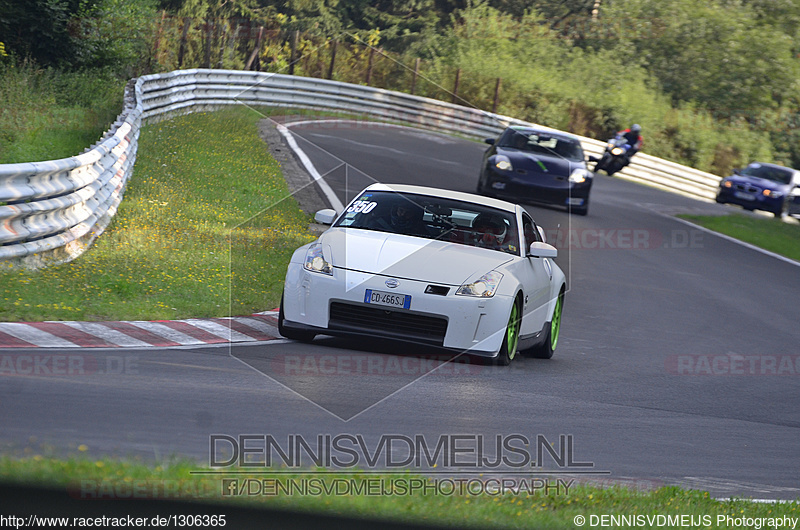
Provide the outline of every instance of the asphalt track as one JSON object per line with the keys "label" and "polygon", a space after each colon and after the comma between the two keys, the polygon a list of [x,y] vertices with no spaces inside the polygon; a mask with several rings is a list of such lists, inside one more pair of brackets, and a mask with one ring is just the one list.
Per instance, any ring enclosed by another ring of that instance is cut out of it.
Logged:
{"label": "asphalt track", "polygon": [[[85,374],[0,375],[0,440],[5,454],[23,454],[43,450],[67,455],[86,443],[90,453],[161,459],[180,454],[209,462],[209,435],[269,434],[280,440],[296,434],[315,441],[319,435],[362,435],[374,449],[382,435],[422,436],[432,444],[442,435],[541,436],[552,442],[572,439],[575,461],[593,463],[593,468],[541,464],[555,473],[589,481],[630,482],[645,486],[674,484],[707,490],[717,497],[800,498],[800,373],[797,295],[800,291],[800,267],[692,227],[671,217],[673,212],[720,212],[718,207],[601,175],[595,178],[589,215],[581,218],[553,208],[527,208],[559,249],[558,262],[569,277],[559,348],[552,360],[518,359],[509,369],[438,362],[435,352],[407,346],[319,337],[311,344],[277,341],[256,344],[196,348],[80,351],[95,369]],[[421,184],[466,191],[474,190],[483,144],[407,129],[339,123],[292,126],[300,146],[343,203],[372,181]],[[8,355],[41,355],[41,351],[7,350]]]}

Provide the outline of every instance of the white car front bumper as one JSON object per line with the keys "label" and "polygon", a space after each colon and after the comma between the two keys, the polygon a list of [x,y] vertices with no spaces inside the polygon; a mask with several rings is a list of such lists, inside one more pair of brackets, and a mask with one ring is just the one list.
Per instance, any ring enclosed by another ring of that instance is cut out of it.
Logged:
{"label": "white car front bumper", "polygon": [[[293,260],[287,273],[284,291],[284,321],[286,326],[311,329],[323,334],[355,334],[385,337],[429,344],[485,356],[495,356],[501,347],[513,300],[513,295],[498,293],[488,299],[454,294],[459,287],[371,274],[334,268],[332,275],[306,271],[298,261]],[[365,302],[365,294],[368,289],[411,297],[409,309],[397,308]],[[393,288],[387,287],[386,280],[396,279],[400,284]],[[431,292],[432,285],[440,289],[432,289],[440,293]]]}

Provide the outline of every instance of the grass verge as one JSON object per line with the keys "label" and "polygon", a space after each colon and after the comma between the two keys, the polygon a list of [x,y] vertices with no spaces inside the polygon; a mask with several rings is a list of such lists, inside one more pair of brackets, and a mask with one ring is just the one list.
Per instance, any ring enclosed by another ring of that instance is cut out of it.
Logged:
{"label": "grass verge", "polygon": [[[788,517],[800,518],[799,502],[760,503],[742,499],[721,501],[711,498],[707,492],[685,490],[670,486],[647,492],[620,487],[603,488],[575,484],[556,490],[511,490],[501,493],[485,478],[486,489],[476,482],[460,491],[458,479],[432,478],[414,474],[375,475],[357,472],[328,475],[311,473],[301,474],[204,475],[195,473],[203,470],[189,461],[177,461],[155,467],[141,463],[77,457],[62,460],[36,454],[21,458],[0,457],[0,481],[64,488],[76,499],[165,498],[218,503],[222,506],[243,506],[285,509],[461,527],[546,528],[576,528],[575,518],[582,515],[590,526],[613,526],[611,516],[633,518],[634,526],[645,528],[684,527],[725,527],[754,528],[769,527],[763,519]],[[247,478],[274,495],[222,496],[223,481],[233,478],[242,486]],[[726,517],[751,519],[753,523],[733,524]],[[322,494],[326,487],[339,494]],[[599,525],[600,516],[606,517],[606,524]]]}
{"label": "grass verge", "polygon": [[800,261],[800,226],[783,222],[776,219],[762,219],[734,214],[725,216],[710,216],[680,215],[679,217],[709,229],[735,238],[794,260]]}
{"label": "grass verge", "polygon": [[192,114],[143,127],[135,171],[113,223],[88,252],[72,262],[34,272],[8,269],[0,272],[0,320],[11,321],[68,320],[149,320],[236,315],[278,307],[286,266],[293,250],[314,238],[305,231],[310,219],[302,213],[289,193],[278,163],[269,155],[257,132],[257,122],[263,115],[243,106],[216,112]]}
{"label": "grass verge", "polygon": [[79,154],[99,140],[121,110],[125,82],[115,77],[111,72],[103,70],[68,72],[40,68],[29,62],[13,65],[0,61],[0,134],[0,164],[43,161],[64,158]]}

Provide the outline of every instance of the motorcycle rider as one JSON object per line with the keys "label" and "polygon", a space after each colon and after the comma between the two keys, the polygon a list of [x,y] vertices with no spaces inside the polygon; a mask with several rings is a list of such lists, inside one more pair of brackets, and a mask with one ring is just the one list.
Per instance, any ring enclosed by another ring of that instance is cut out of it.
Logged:
{"label": "motorcycle rider", "polygon": [[630,163],[631,159],[641,148],[643,144],[643,138],[640,134],[641,130],[641,126],[638,124],[634,124],[629,128],[618,132],[617,137],[624,137],[627,143],[630,147],[625,155],[624,167]]}

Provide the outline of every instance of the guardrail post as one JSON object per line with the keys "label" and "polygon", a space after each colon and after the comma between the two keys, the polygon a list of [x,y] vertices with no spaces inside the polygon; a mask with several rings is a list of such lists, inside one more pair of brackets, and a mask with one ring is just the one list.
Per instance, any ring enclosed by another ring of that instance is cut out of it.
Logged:
{"label": "guardrail post", "polygon": [[459,67],[456,71],[453,91],[452,96],[452,103],[456,104],[458,100],[458,93],[460,82],[461,73],[461,69]]}
{"label": "guardrail post", "polygon": [[211,47],[213,35],[214,22],[206,18],[205,21],[205,42],[204,51],[203,68],[209,68],[211,59]]}
{"label": "guardrail post", "polygon": [[260,50],[262,40],[265,27],[261,26],[258,33],[255,46],[245,65],[244,70],[250,70],[255,61],[256,66],[255,70],[260,70],[260,61],[258,61],[258,57]]}
{"label": "guardrail post", "polygon": [[183,17],[183,25],[180,43],[178,57],[178,68],[182,67],[186,48],[189,28],[192,20],[191,17]]}
{"label": "guardrail post", "polygon": [[415,94],[416,82],[418,75],[420,63],[420,58],[416,58],[415,61],[414,71],[413,72],[411,86],[410,90],[410,94],[414,95]]}
{"label": "guardrail post", "polygon": [[296,56],[296,52],[298,44],[299,36],[299,30],[294,30],[291,41],[291,52],[289,68],[289,75],[294,75],[295,69]]}
{"label": "guardrail post", "polygon": [[373,69],[374,54],[375,50],[373,47],[371,47],[368,59],[368,64],[365,82],[366,86],[370,86]]}
{"label": "guardrail post", "polygon": [[331,51],[331,57],[328,71],[327,75],[327,79],[331,80],[333,76],[335,62],[338,45],[338,40],[334,40],[331,45],[332,46]]}
{"label": "guardrail post", "polygon": [[156,65],[159,63],[158,58],[159,54],[160,42],[166,15],[166,10],[162,10],[160,21],[157,26],[156,36],[154,42],[153,51],[148,61],[149,67],[149,71],[153,70],[154,62]]}
{"label": "guardrail post", "polygon": [[494,94],[494,99],[492,109],[492,113],[496,113],[499,103],[499,97],[502,78],[497,77],[496,84]]}

